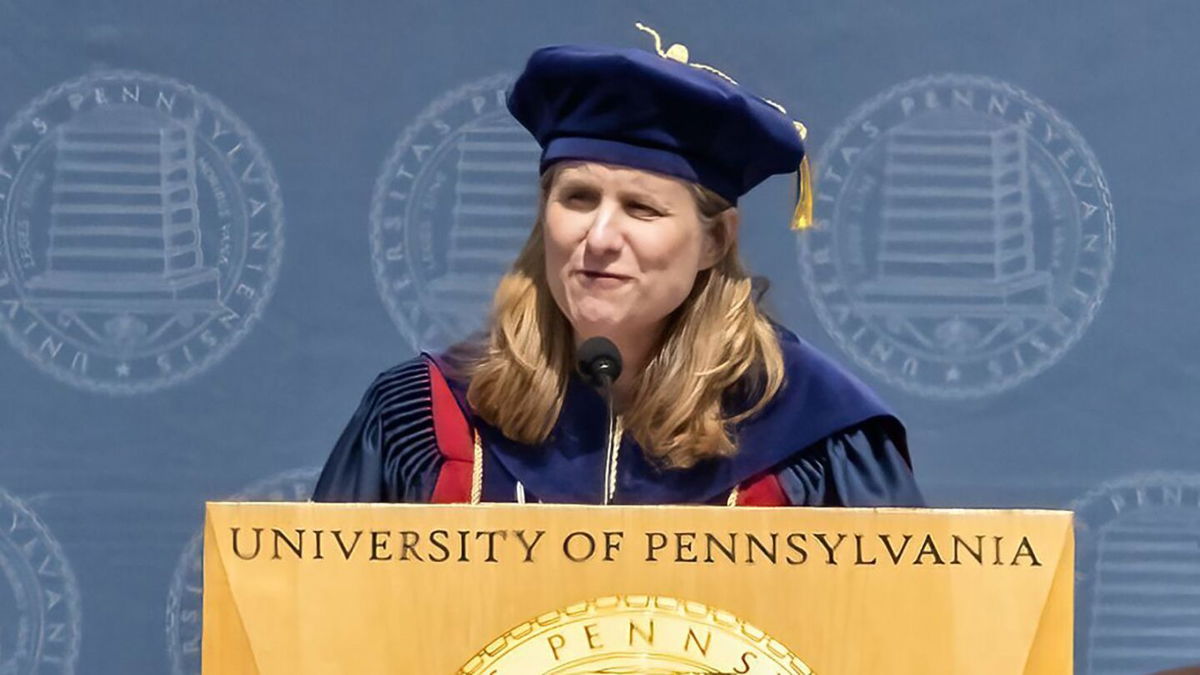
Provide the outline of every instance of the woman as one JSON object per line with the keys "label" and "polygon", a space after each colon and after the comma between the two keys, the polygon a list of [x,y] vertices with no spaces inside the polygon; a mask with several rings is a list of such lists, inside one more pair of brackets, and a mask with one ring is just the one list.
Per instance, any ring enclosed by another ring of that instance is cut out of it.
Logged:
{"label": "woman", "polygon": [[[537,50],[508,96],[509,109],[543,147],[540,205],[530,237],[511,270],[498,285],[487,336],[440,356],[427,354],[383,373],[368,391],[325,467],[314,496],[317,501],[637,503],[691,503],[745,505],[918,505],[922,502],[910,470],[903,426],[864,386],[761,313],[738,255],[736,199],[770,175],[796,171],[805,155],[800,131],[778,105],[752,95],[712,68],[687,63],[686,50],[677,44],[666,52],[559,46]],[[613,341],[625,364],[611,391],[618,424],[611,443],[606,401],[575,373],[575,350],[585,340],[599,335]]]}

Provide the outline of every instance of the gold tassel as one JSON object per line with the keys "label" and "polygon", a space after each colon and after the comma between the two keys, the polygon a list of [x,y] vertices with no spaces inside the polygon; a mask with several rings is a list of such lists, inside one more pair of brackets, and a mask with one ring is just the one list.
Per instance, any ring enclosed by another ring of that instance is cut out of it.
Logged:
{"label": "gold tassel", "polygon": [[810,166],[807,153],[806,152],[799,167],[797,182],[798,186],[798,195],[797,202],[791,225],[791,230],[802,230],[810,228],[813,224],[813,192]]}

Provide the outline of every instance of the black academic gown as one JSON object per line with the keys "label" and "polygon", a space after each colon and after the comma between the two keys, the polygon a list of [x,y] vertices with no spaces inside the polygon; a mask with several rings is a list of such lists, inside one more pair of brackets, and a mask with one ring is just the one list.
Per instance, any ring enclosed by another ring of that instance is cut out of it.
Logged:
{"label": "black academic gown", "polygon": [[[733,490],[765,481],[792,506],[920,506],[924,503],[913,477],[902,423],[861,383],[791,333],[780,332],[786,375],[783,388],[759,414],[736,427],[738,451],[732,458],[706,460],[689,469],[663,470],[647,461],[638,445],[628,436],[620,443],[616,486],[610,504],[682,503],[725,504]],[[384,372],[372,384],[332,452],[316,488],[313,500],[332,502],[430,502],[447,461],[434,432],[436,411],[430,378],[446,372],[439,357],[424,355]],[[560,417],[547,442],[536,448],[513,442],[470,412],[465,400],[466,383],[447,378],[459,409],[481,437],[483,465],[482,500],[492,502],[602,503],[607,455],[605,407],[599,396],[575,377],[569,384]]]}

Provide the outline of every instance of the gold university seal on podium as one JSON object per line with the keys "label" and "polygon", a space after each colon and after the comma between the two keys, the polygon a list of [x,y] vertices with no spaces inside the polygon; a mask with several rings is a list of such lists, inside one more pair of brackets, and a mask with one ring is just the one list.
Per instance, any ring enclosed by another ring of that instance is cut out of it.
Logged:
{"label": "gold university seal on podium", "polygon": [[811,675],[812,671],[786,647],[753,626],[728,613],[696,602],[649,596],[613,596],[576,604],[538,617],[520,625],[490,643],[459,670],[460,675],[578,675],[602,673],[608,675],[670,675],[715,673]]}

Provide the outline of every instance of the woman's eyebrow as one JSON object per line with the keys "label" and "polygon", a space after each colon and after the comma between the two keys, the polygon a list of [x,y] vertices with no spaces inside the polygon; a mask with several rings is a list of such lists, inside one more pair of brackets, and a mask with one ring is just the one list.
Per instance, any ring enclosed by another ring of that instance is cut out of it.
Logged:
{"label": "woman's eyebrow", "polygon": [[557,189],[570,189],[587,188],[594,189],[595,187],[593,183],[582,177],[567,177],[560,180],[557,186]]}
{"label": "woman's eyebrow", "polygon": [[[653,190],[641,185],[634,185],[621,188],[618,193],[622,199],[644,202],[661,210],[665,211],[669,209],[668,203],[657,195]],[[579,189],[596,191],[600,189],[595,182],[584,176],[567,176],[559,179],[554,189],[556,191],[578,190]]]}

